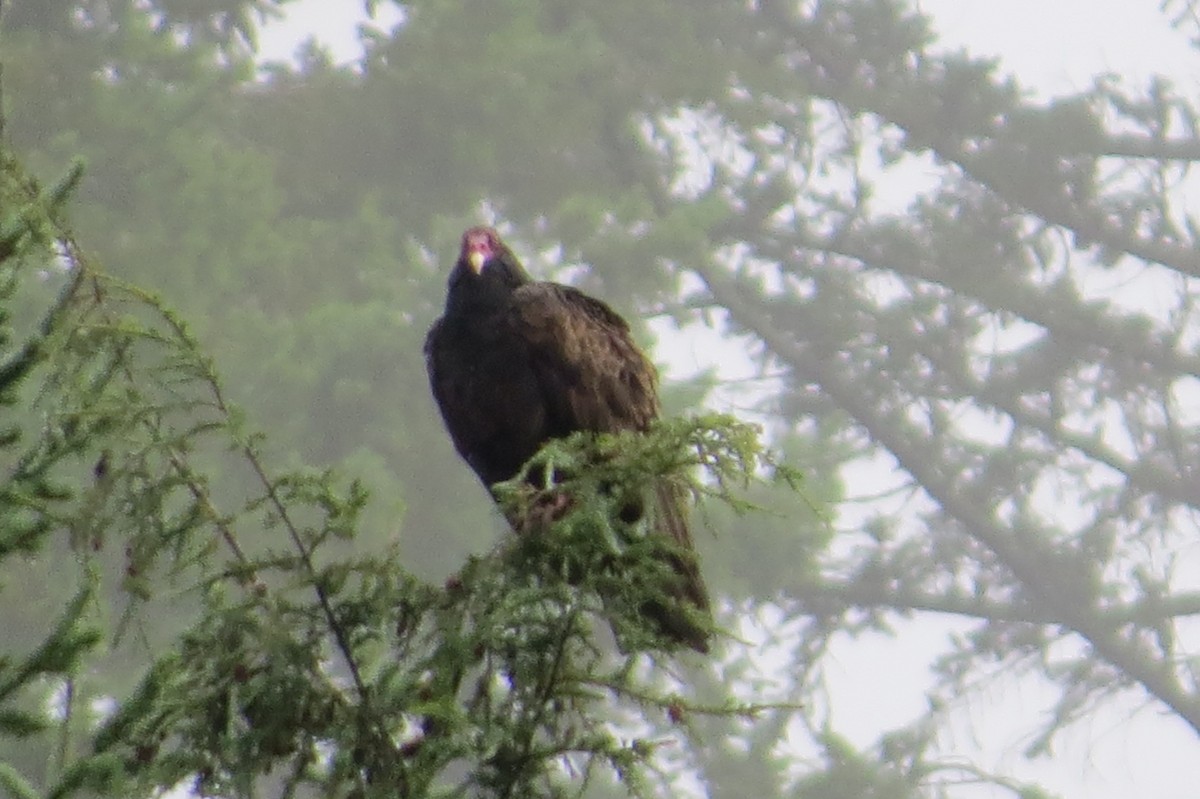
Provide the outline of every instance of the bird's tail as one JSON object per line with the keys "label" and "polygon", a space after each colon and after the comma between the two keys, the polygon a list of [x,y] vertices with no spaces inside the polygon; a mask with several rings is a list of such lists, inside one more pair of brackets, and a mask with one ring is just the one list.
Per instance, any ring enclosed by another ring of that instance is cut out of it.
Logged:
{"label": "bird's tail", "polygon": [[708,653],[711,622],[706,625],[697,620],[697,614],[706,619],[711,619],[711,609],[707,591],[701,576],[687,518],[686,495],[682,488],[674,482],[664,479],[657,482],[654,488],[652,529],[658,534],[667,537],[675,546],[675,551],[669,556],[674,578],[666,593],[678,602],[670,605],[654,599],[646,604],[645,611],[663,633],[701,653]]}

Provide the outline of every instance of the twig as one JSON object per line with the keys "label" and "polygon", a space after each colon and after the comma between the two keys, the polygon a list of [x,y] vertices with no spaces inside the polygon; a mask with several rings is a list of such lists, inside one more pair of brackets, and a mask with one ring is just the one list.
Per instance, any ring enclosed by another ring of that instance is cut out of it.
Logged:
{"label": "twig", "polygon": [[521,773],[530,756],[533,746],[533,739],[541,722],[554,688],[558,682],[565,656],[567,644],[570,639],[579,612],[576,606],[565,618],[557,641],[552,665],[537,693],[537,699],[523,739],[520,743],[521,751],[516,760],[517,765],[499,796],[503,799],[507,799],[512,796]]}

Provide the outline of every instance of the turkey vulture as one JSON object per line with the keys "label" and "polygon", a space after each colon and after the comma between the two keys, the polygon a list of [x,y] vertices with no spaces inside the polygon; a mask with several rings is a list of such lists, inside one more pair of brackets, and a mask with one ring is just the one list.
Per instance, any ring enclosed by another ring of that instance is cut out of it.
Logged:
{"label": "turkey vulture", "polygon": [[[607,305],[571,287],[550,282],[533,281],[493,228],[474,226],[463,234],[460,253],[450,274],[444,315],[431,326],[424,348],[431,389],[456,449],[486,486],[512,479],[545,442],[577,432],[646,431],[659,412],[655,369],[633,342],[627,323]],[[655,533],[671,537],[680,552],[670,560],[677,578],[670,591],[703,613],[709,613],[707,594],[698,571],[681,493],[664,480],[653,491]],[[708,651],[708,634],[681,611],[650,602],[643,610],[663,634],[700,652]],[[638,503],[633,516],[640,514],[643,503]]]}

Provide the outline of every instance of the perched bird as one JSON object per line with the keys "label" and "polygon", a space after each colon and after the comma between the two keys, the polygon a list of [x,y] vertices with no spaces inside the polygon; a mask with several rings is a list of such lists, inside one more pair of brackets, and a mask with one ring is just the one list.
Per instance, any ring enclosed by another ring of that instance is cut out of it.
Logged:
{"label": "perched bird", "polygon": [[[646,431],[659,412],[655,369],[632,340],[627,322],[605,304],[569,286],[533,280],[492,228],[473,227],[463,234],[460,253],[450,274],[444,315],[433,324],[425,343],[426,364],[432,391],[455,447],[486,486],[511,479],[546,442],[578,432]],[[709,613],[708,597],[697,567],[681,493],[665,482],[652,488],[655,533],[673,538],[682,554],[670,563],[679,580],[671,590],[702,613]],[[707,633],[682,613],[651,602],[644,610],[662,633],[703,653],[708,649]]]}

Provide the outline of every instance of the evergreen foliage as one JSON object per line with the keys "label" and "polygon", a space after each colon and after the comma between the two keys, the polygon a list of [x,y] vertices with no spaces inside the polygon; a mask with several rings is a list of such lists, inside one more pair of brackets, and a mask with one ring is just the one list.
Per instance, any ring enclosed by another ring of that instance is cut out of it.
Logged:
{"label": "evergreen foliage", "polygon": [[[741,497],[772,512],[745,514],[711,500],[703,509],[721,536],[699,536],[704,571],[731,639],[707,662],[683,657],[614,674],[619,660],[597,662],[604,687],[569,682],[583,695],[616,691],[647,716],[606,700],[595,756],[625,774],[635,738],[667,777],[645,771],[645,792],[730,796],[956,796],[983,782],[1001,796],[1079,795],[1072,782],[1030,786],[1026,777],[1076,735],[1107,748],[1137,708],[1152,707],[1176,742],[1200,728],[1193,560],[1197,418],[1196,226],[1188,203],[1200,103],[1186,83],[1103,75],[1068,96],[1037,98],[998,62],[944,49],[934,28],[904,0],[691,4],[637,0],[586,3],[435,0],[368,5],[402,13],[395,28],[369,21],[351,64],[311,44],[293,64],[255,65],[255,24],[288,4],[261,0],[6,0],[0,22],[7,138],[27,169],[7,172],[0,232],[6,280],[0,463],[28,478],[4,488],[4,674],[62,666],[12,690],[1,777],[18,795],[86,785],[136,792],[186,773],[240,791],[256,754],[275,759],[257,788],[392,774],[432,786],[493,779],[420,745],[406,760],[372,765],[386,741],[337,726],[356,712],[359,688],[327,619],[359,632],[360,679],[397,707],[411,674],[384,653],[453,658],[438,642],[457,638],[464,676],[428,689],[432,707],[399,742],[439,734],[461,753],[483,751],[462,710],[482,675],[546,667],[551,651],[474,657],[505,604],[470,604],[505,587],[556,608],[549,579],[587,577],[558,618],[529,612],[522,622],[589,664],[582,638],[651,647],[610,564],[651,585],[635,534],[574,515],[551,535],[482,557],[504,526],[445,439],[421,376],[420,342],[442,299],[446,266],[464,226],[496,223],[536,275],[571,281],[622,310],[646,346],[663,331],[662,363],[717,352],[754,368],[731,387],[720,369],[663,387],[672,415],[731,405],[757,415],[780,458],[803,467],[805,503],[775,483],[752,483]],[[966,713],[983,730],[1021,699],[1020,737],[980,749],[957,732]],[[356,620],[386,602],[410,596],[411,635]],[[477,700],[502,725],[517,723],[525,681]],[[707,709],[776,701],[799,709],[750,717],[681,713],[674,698]],[[841,690],[836,676],[863,651],[889,653],[865,683]],[[1200,35],[1191,1],[1158,4],[1183,42]],[[929,684],[903,685],[890,666],[920,648]],[[362,760],[308,731],[336,729],[363,745]],[[282,690],[306,698],[288,713],[262,715]],[[405,568],[386,580],[367,567],[382,554]],[[629,786],[594,777],[593,795],[619,795]],[[92,759],[86,739],[104,721],[104,752]],[[219,632],[238,657],[203,647]],[[872,717],[848,724],[847,696]],[[95,702],[112,697],[123,703],[114,717]]]}
{"label": "evergreen foliage", "polygon": [[[768,705],[691,703],[649,680],[642,656],[670,646],[643,624],[639,610],[647,600],[674,601],[652,587],[664,577],[655,537],[619,523],[609,497],[672,474],[701,494],[730,500],[768,465],[752,428],[722,417],[675,421],[647,436],[578,437],[549,446],[537,459],[580,464],[601,459],[604,465],[545,491],[565,491],[576,500],[569,515],[544,530],[470,562],[439,589],[412,576],[396,550],[353,557],[329,545],[355,537],[368,496],[360,484],[327,471],[295,470],[275,474],[266,464],[259,437],[228,402],[216,370],[182,321],[151,295],[101,272],[59,220],[66,186],[12,204],[15,219],[37,219],[14,230],[3,301],[13,298],[32,251],[58,248],[69,276],[34,335],[7,349],[5,395],[12,406],[24,397],[45,421],[27,443],[15,428],[6,439],[11,467],[2,486],[5,559],[48,548],[51,540],[65,537],[81,568],[81,587],[40,647],[0,665],[0,733],[17,737],[61,735],[60,759],[43,795],[147,795],[186,782],[200,795],[251,795],[269,785],[286,796],[306,789],[323,796],[578,796],[595,780],[620,781],[632,795],[649,795],[657,742],[622,734],[609,715],[615,706],[627,709],[626,726],[645,713],[681,720],[684,712],[752,716]],[[133,690],[99,726],[74,720],[75,689],[103,637],[95,620],[114,613],[94,591],[104,567],[95,555],[114,546],[124,551],[120,586],[126,605],[112,640],[119,644],[171,586],[188,598],[187,624],[153,655]],[[58,719],[18,703],[22,692],[37,694],[41,676],[58,681]],[[253,486],[234,504],[215,490],[217,475],[238,469]],[[40,796],[34,777],[5,762],[2,780],[15,796]],[[33,186],[10,156],[5,161],[9,203]],[[615,656],[597,635],[599,620],[617,630],[626,654]],[[82,464],[92,464],[84,486],[57,478]],[[19,392],[23,380],[35,381],[36,392]]]}

